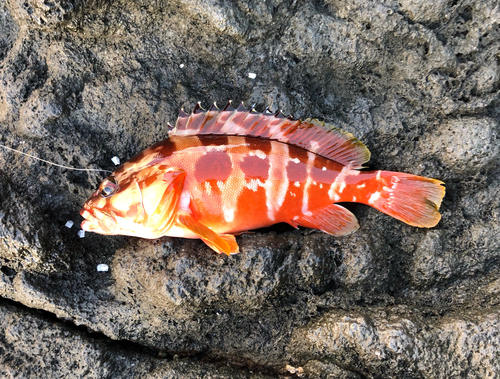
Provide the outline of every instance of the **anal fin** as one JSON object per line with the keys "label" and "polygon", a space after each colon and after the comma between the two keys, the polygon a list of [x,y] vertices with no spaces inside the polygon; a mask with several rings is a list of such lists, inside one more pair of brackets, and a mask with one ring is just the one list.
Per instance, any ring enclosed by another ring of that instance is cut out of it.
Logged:
{"label": "anal fin", "polygon": [[180,214],[178,217],[178,221],[185,227],[194,233],[211,248],[218,253],[227,255],[239,253],[239,247],[234,236],[229,234],[223,234],[219,235],[209,228],[196,220],[194,217],[188,214]]}
{"label": "anal fin", "polygon": [[302,214],[293,221],[297,224],[305,227],[318,229],[331,235],[340,236],[352,233],[360,227],[355,216],[348,209],[336,204],[331,204],[323,208],[311,211],[309,215]]}
{"label": "anal fin", "polygon": [[[220,234],[219,237],[225,241],[226,242],[227,242],[230,248],[230,251],[228,255],[238,254],[239,252],[239,247],[237,243],[234,235],[228,234]],[[206,241],[203,242],[207,243]]]}

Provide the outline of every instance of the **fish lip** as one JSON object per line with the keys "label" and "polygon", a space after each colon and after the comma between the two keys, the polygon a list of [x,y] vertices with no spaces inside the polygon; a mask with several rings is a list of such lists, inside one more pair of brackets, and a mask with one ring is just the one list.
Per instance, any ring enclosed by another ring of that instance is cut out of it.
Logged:
{"label": "fish lip", "polygon": [[[116,226],[116,222],[112,216],[107,214],[101,210],[97,210],[96,208],[85,205],[80,209],[80,214],[85,220],[81,224],[81,228],[86,231],[99,233],[102,234],[112,234]],[[112,221],[112,226],[102,220],[102,216],[107,216],[107,219]]]}

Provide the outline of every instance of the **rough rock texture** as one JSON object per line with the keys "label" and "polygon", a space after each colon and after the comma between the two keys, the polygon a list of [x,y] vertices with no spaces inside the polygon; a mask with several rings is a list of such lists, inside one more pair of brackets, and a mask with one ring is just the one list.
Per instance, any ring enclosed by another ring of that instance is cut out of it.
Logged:
{"label": "rough rock texture", "polygon": [[[37,377],[195,377],[308,376],[312,378],[460,378],[492,378],[500,375],[500,141],[499,137],[500,105],[500,9],[497,1],[447,0],[250,1],[180,0],[164,1],[0,0],[0,143],[63,165],[113,170],[110,158],[116,155],[124,160],[166,136],[166,122],[174,122],[179,108],[192,109],[198,100],[205,106],[230,99],[274,110],[281,109],[297,118],[316,117],[350,131],[363,140],[372,152],[371,167],[440,178],[447,186],[440,225],[428,231],[410,227],[363,205],[350,205],[362,227],[353,235],[337,239],[316,231],[296,230],[280,226],[237,237],[242,254],[228,258],[216,255],[200,241],[165,238],[155,241],[87,234],[82,240],[77,236],[80,206],[106,173],[70,171],[0,149],[0,295],[7,300],[0,302],[0,371],[2,376]],[[99,263],[109,264],[109,272],[96,272]],[[64,226],[69,219],[76,223],[70,230]]]}
{"label": "rough rock texture", "polygon": [[64,377],[109,378],[115,377],[130,378],[182,378],[189,377],[198,378],[202,377],[213,378],[261,378],[263,375],[205,362],[197,359],[182,359],[178,356],[169,359],[156,357],[149,351],[138,346],[122,345],[101,336],[96,337],[73,326],[68,326],[46,314],[33,312],[3,301],[0,310],[0,374],[2,378],[20,377],[29,378]]}

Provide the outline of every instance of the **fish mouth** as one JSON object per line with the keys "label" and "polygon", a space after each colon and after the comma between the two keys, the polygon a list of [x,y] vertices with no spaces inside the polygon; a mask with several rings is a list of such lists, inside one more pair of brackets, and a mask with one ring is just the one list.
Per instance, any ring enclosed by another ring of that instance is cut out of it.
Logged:
{"label": "fish mouth", "polygon": [[101,234],[114,234],[116,227],[116,223],[112,215],[109,215],[98,209],[84,205],[80,211],[80,215],[85,219],[81,224],[81,228],[85,231],[98,233]]}

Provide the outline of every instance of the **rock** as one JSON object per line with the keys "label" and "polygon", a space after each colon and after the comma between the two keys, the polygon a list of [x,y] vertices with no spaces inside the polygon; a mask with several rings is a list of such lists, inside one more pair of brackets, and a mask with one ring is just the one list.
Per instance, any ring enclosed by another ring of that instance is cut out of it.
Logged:
{"label": "rock", "polygon": [[[313,378],[498,376],[498,316],[500,245],[498,102],[499,9],[495,1],[429,1],[371,2],[364,0],[305,2],[287,0],[239,2],[196,0],[161,2],[24,1],[0,2],[0,143],[65,167],[113,170],[112,156],[124,161],[167,135],[167,122],[174,123],[180,107],[189,112],[199,100],[204,107],[230,100],[303,118],[313,117],[340,127],[361,138],[372,152],[370,167],[433,177],[444,181],[448,191],[441,207],[442,219],[435,228],[423,230],[406,225],[364,205],[346,204],[359,220],[358,232],[338,239],[320,232],[280,225],[236,237],[242,253],[229,257],[217,256],[202,241],[167,238],[149,240],[78,233],[80,206],[107,174],[99,171],[74,171],[0,149],[0,293],[2,297],[0,335],[2,376],[19,374],[24,377],[101,376],[117,374],[128,377],[229,377],[300,376]],[[96,270],[103,263],[109,271]]]}
{"label": "rock", "polygon": [[64,0],[58,1],[34,0],[23,1],[13,0],[8,0],[13,16],[17,18],[20,23],[26,22],[31,26],[52,29],[69,20],[74,12],[79,10],[80,6],[85,2],[77,1],[68,1]]}
{"label": "rock", "polygon": [[399,377],[448,377],[453,376],[492,377],[499,371],[498,354],[499,340],[490,338],[491,334],[498,335],[498,314],[467,313],[464,318],[453,316],[444,317],[439,324],[429,325],[425,321],[397,314],[380,317],[378,311],[370,310],[364,314],[355,315],[336,312],[330,312],[314,323],[302,329],[296,329],[295,339],[301,347],[305,357],[312,357],[318,377],[332,371],[329,367],[316,364],[317,360],[333,362],[343,367],[358,367],[361,375],[372,377],[382,377],[388,372]]}
{"label": "rock", "polygon": [[12,16],[7,7],[7,4],[3,2],[0,6],[0,56],[2,60],[6,57],[7,53],[12,47],[16,39],[19,28],[18,24],[13,21]]}
{"label": "rock", "polygon": [[409,18],[416,22],[427,23],[433,23],[441,21],[444,19],[449,19],[450,15],[448,13],[450,6],[450,1],[448,0],[431,1],[411,0],[404,0],[399,3],[402,11],[406,13]]}
{"label": "rock", "polygon": [[56,100],[51,92],[42,94],[39,90],[36,90],[30,97],[28,101],[20,108],[20,117],[19,121],[20,125],[20,129],[19,134],[29,137],[33,137],[37,138],[48,137],[51,131],[45,128],[61,115],[62,111],[62,107]]}
{"label": "rock", "polygon": [[424,140],[423,143],[430,145],[433,150],[442,161],[459,173],[465,174],[473,172],[477,172],[497,163],[500,152],[500,143],[498,137],[499,131],[498,124],[494,119],[488,118],[464,118],[457,120],[450,120],[442,125],[435,133]]}
{"label": "rock", "polygon": [[428,286],[440,281],[445,281],[450,278],[453,273],[453,267],[454,261],[450,254],[445,254],[443,250],[441,235],[440,231],[431,230],[427,232],[426,237],[421,240],[414,254],[414,268],[412,272],[412,278],[417,286]]}
{"label": "rock", "polygon": [[261,374],[257,375],[244,371],[202,362],[189,362],[176,356],[166,360],[150,354],[139,346],[130,343],[125,350],[114,345],[109,339],[96,337],[78,328],[50,318],[42,313],[33,312],[5,302],[0,308],[0,373],[3,377],[18,376],[29,378],[52,377],[56,375],[60,377],[80,377],[99,378],[111,376],[120,376],[130,378],[147,378],[168,377],[199,378],[208,372],[220,378],[262,378],[267,376]]}
{"label": "rock", "polygon": [[345,370],[334,364],[321,362],[322,361],[310,360],[304,367],[304,373],[308,376],[306,377],[325,379],[358,379],[362,377],[358,374]]}

